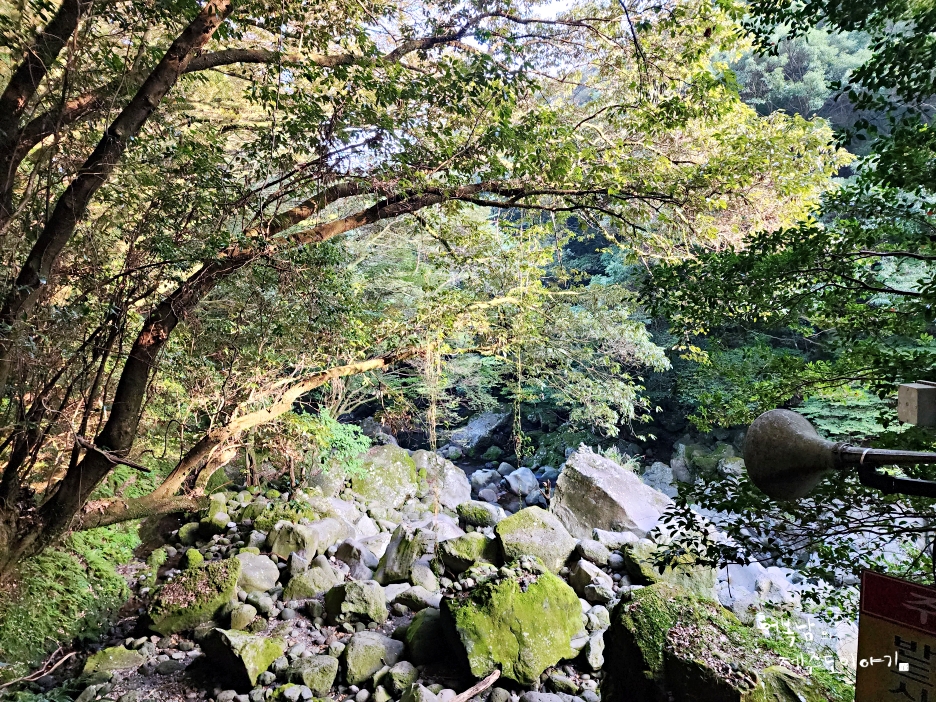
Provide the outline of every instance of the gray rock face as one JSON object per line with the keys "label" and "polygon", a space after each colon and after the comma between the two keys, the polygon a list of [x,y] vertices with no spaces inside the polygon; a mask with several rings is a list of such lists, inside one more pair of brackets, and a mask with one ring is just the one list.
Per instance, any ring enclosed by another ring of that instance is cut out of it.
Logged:
{"label": "gray rock face", "polygon": [[274,587],[279,577],[279,570],[275,563],[267,556],[241,553],[236,556],[241,562],[241,567],[238,579],[238,586],[247,592],[256,591],[267,591]]}
{"label": "gray rock face", "polygon": [[675,485],[673,470],[669,465],[661,462],[655,462],[647,469],[641,477],[641,479],[646,485],[664,494],[670,498],[675,498],[678,494],[678,489]]}
{"label": "gray rock face", "polygon": [[508,562],[519,558],[524,555],[532,555],[538,557],[552,572],[559,572],[575,548],[577,542],[554,515],[538,507],[528,507],[499,522],[495,528],[496,533],[500,543],[504,561]]}
{"label": "gray rock face", "polygon": [[461,449],[467,456],[478,456],[494,443],[494,435],[498,432],[506,429],[510,422],[511,416],[509,412],[498,413],[492,412],[485,412],[472,417],[466,426],[454,432],[450,438],[450,442]]}
{"label": "gray rock face", "polygon": [[641,538],[654,528],[663,512],[672,503],[668,497],[644,484],[637,475],[583,446],[568,457],[565,467],[556,484],[556,489],[550,505],[550,512],[556,515],[569,532],[580,538],[588,538],[594,529],[614,531],[629,531]]}
{"label": "gray rock face", "polygon": [[611,550],[621,550],[630,544],[635,543],[640,540],[638,536],[629,531],[621,532],[608,531],[594,528],[592,532],[594,540]]}
{"label": "gray rock face", "polygon": [[352,636],[342,655],[345,663],[346,677],[348,685],[359,685],[365,682],[385,666],[391,666],[399,661],[404,649],[404,643],[375,632],[365,630],[357,633]]}
{"label": "gray rock face", "polygon": [[522,467],[510,473],[506,478],[510,490],[515,494],[524,497],[539,490],[537,478],[529,468]]}
{"label": "gray rock face", "polygon": [[448,509],[454,509],[459,504],[470,499],[471,495],[471,485],[464,471],[453,463],[435,453],[423,450],[417,450],[411,455],[418,470],[425,470],[429,487],[429,496],[438,501],[441,506]]}

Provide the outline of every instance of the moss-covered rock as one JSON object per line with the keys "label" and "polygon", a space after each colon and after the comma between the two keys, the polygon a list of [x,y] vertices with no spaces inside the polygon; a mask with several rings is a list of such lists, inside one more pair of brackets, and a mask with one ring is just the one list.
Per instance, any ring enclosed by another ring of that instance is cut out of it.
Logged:
{"label": "moss-covered rock", "polygon": [[346,680],[349,685],[359,685],[368,680],[385,666],[392,666],[399,660],[404,648],[404,644],[379,633],[365,630],[354,634],[342,654],[344,659]]}
{"label": "moss-covered rock", "polygon": [[180,564],[184,569],[193,569],[201,566],[204,562],[204,556],[197,548],[188,548],[184,554]]}
{"label": "moss-covered rock", "polygon": [[385,445],[372,447],[363,457],[362,470],[353,476],[351,481],[353,490],[368,500],[393,507],[400,507],[408,498],[416,495],[419,487],[419,477],[415,463],[406,450],[396,446]]}
{"label": "moss-covered rock", "polygon": [[236,559],[227,559],[184,571],[174,580],[163,585],[157,592],[149,611],[150,629],[165,635],[192,629],[197,625],[210,622],[228,603],[235,599],[241,562]]}
{"label": "moss-covered rock", "polygon": [[472,674],[482,678],[498,667],[504,676],[523,684],[535,683],[543,671],[563,659],[575,657],[569,641],[582,630],[581,607],[577,596],[565,582],[541,566],[529,569],[512,564],[515,575],[501,579],[492,579],[478,586],[462,597],[444,599],[442,605],[442,623],[447,635],[466,660]]}
{"label": "moss-covered rock", "polygon": [[400,524],[394,532],[390,542],[383,556],[381,557],[373,579],[383,585],[409,581],[413,564],[422,556],[432,538],[431,534],[408,524]]}
{"label": "moss-covered rock", "polygon": [[688,554],[680,557],[678,563],[666,567],[662,573],[654,561],[654,556],[659,547],[648,541],[642,541],[629,545],[623,552],[625,566],[628,574],[636,584],[649,584],[664,582],[684,589],[692,593],[712,600],[717,599],[715,588],[717,577],[716,571],[709,567],[698,565],[693,557]]}
{"label": "moss-covered rock", "polygon": [[458,515],[460,519],[464,524],[478,527],[493,526],[506,517],[504,510],[500,506],[481,501],[469,500],[458,505],[456,509]]}
{"label": "moss-covered rock", "polygon": [[185,523],[179,530],[178,535],[179,542],[185,545],[194,545],[196,541],[200,528],[200,524],[196,522]]}
{"label": "moss-covered rock", "polygon": [[287,672],[288,678],[291,682],[303,684],[311,689],[315,696],[326,696],[333,685],[339,669],[339,662],[337,658],[325,655],[316,655],[306,658],[299,658],[292,663]]}
{"label": "moss-covered rock", "polygon": [[689,464],[699,470],[707,472],[714,471],[717,467],[719,462],[724,459],[736,456],[735,450],[731,444],[718,442],[713,450],[698,444],[693,444],[686,447],[685,455]]}
{"label": "moss-covered rock", "polygon": [[504,562],[508,562],[519,558],[524,555],[536,556],[553,572],[558,572],[575,549],[576,541],[554,515],[538,507],[528,507],[499,522],[495,528]]}
{"label": "moss-covered rock", "polygon": [[499,560],[499,550],[497,541],[480,532],[473,532],[447,540],[437,546],[437,555],[448,570],[456,574],[462,573],[469,568],[481,562],[497,564]]}
{"label": "moss-covered rock", "polygon": [[784,667],[781,659],[755,631],[745,626],[717,603],[700,598],[680,588],[664,583],[659,583],[635,592],[629,600],[622,600],[613,610],[611,625],[605,635],[605,675],[602,682],[602,699],[606,702],[625,702],[632,700],[690,702],[805,702],[844,701],[843,692],[818,679]]}
{"label": "moss-covered rock", "polygon": [[294,552],[311,559],[316,555],[323,553],[330,547],[346,537],[346,529],[338,520],[331,518],[324,518],[316,521],[309,525],[304,525],[287,522],[278,522],[268,537],[269,548],[271,552],[284,559]]}
{"label": "moss-covered rock", "polygon": [[446,658],[450,651],[442,626],[440,610],[429,607],[418,612],[406,629],[402,639],[406,645],[408,658],[417,665],[422,665]]}
{"label": "moss-covered rock", "polygon": [[307,570],[292,577],[286,587],[283,595],[286,600],[296,600],[307,599],[319,596],[342,582],[343,576],[330,564],[325,556],[319,556],[314,559]]}
{"label": "moss-covered rock", "polygon": [[384,623],[388,616],[386,599],[383,588],[376,582],[372,580],[364,581],[350,581],[331,588],[325,595],[325,608],[330,623],[335,624],[352,621]]}
{"label": "moss-covered rock", "polygon": [[215,629],[202,641],[202,649],[217,674],[230,682],[232,687],[239,690],[246,690],[256,685],[258,676],[267,670],[274,660],[283,655],[287,647],[282,638],[258,636],[239,631]]}
{"label": "moss-covered rock", "polygon": [[144,657],[136,651],[129,650],[122,646],[116,646],[103,649],[89,656],[84,665],[83,674],[88,675],[99,672],[119,670],[139,667],[144,661]]}

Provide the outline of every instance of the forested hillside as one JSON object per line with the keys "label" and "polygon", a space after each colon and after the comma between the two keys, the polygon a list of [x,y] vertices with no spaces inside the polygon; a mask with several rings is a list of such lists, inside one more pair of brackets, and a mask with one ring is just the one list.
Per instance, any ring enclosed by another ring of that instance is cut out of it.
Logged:
{"label": "forested hillside", "polygon": [[[680,0],[665,3],[309,2],[28,0],[1,5],[0,26],[0,694],[19,700],[287,700],[559,702],[694,699],[703,680],[712,699],[851,699],[857,576],[865,566],[936,585],[930,499],[883,496],[842,472],[796,506],[767,498],[747,478],[743,458],[745,429],[763,410],[791,408],[810,418],[823,436],[864,446],[930,449],[933,431],[896,422],[896,385],[933,376],[933,241],[930,10],[901,5],[741,4]],[[813,638],[774,636],[780,627],[823,631]],[[930,477],[924,465],[903,474]]]}

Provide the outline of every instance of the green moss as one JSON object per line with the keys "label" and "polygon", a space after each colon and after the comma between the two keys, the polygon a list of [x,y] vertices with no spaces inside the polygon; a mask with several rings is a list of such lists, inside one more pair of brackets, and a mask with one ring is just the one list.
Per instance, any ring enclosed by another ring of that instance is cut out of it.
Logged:
{"label": "green moss", "polygon": [[85,675],[103,671],[123,670],[129,668],[135,668],[141,665],[145,659],[140,653],[126,649],[123,645],[103,649],[93,654],[87,658],[83,670]]}
{"label": "green moss", "polygon": [[248,689],[256,685],[258,676],[269,668],[273,661],[283,655],[287,647],[283,638],[256,636],[243,632],[230,630],[216,629],[203,641],[203,648],[207,657],[218,670],[229,676],[236,689]]}
{"label": "green moss", "polygon": [[563,580],[545,570],[541,573],[523,573],[522,576],[490,581],[474,589],[466,598],[443,600],[442,621],[450,636],[459,642],[472,674],[477,677],[483,677],[499,666],[503,675],[522,684],[533,684],[545,669],[575,655],[570,646],[570,640],[582,630],[580,602],[574,592]]}
{"label": "green moss", "polygon": [[677,559],[674,565],[669,565],[661,572],[654,558],[657,548],[653,543],[640,542],[629,545],[623,554],[627,572],[636,584],[649,584],[664,582],[684,589],[701,597],[715,599],[714,587],[718,576],[713,568],[698,565],[695,557],[690,554],[684,554]]}
{"label": "green moss", "polygon": [[438,555],[444,565],[452,572],[458,574],[480,562],[496,564],[498,560],[498,549],[496,541],[479,532],[473,532],[441,542],[437,548]]}
{"label": "green moss", "polygon": [[824,676],[805,677],[805,671],[790,670],[765,640],[716,603],[696,597],[684,590],[665,583],[659,583],[638,591],[630,599],[619,602],[612,614],[612,623],[605,635],[605,677],[602,683],[602,700],[617,702],[630,699],[656,699],[671,694],[677,699],[688,699],[748,702],[844,702],[841,684],[830,685]]}
{"label": "green moss", "polygon": [[204,556],[197,548],[190,548],[186,550],[182,563],[183,567],[187,569],[199,567],[204,563]]}
{"label": "green moss", "polygon": [[466,524],[474,526],[488,526],[493,524],[492,512],[482,504],[475,502],[466,502],[456,506],[456,511],[459,516]]}
{"label": "green moss", "polygon": [[254,520],[254,526],[257,530],[268,532],[280,521],[286,521],[298,524],[302,518],[314,522],[322,517],[308,502],[293,500],[287,503],[270,503],[273,507],[267,506]]}
{"label": "green moss", "polygon": [[235,597],[238,577],[240,572],[240,561],[235,558],[211,563],[199,568],[184,571],[181,575],[158,590],[149,614],[152,621],[150,628],[163,635],[192,629],[199,624],[210,622],[220,609]]}
{"label": "green moss", "polygon": [[198,533],[200,529],[200,524],[197,522],[190,522],[179,528],[178,535],[179,541],[184,545],[194,545],[197,539]]}
{"label": "green moss", "polygon": [[130,558],[136,536],[124,527],[110,527],[74,535],[66,540],[61,549],[49,550],[21,564],[13,589],[0,595],[0,658],[7,666],[0,669],[0,681],[16,678],[25,674],[61,642],[97,638],[128,595],[125,581],[114,569],[115,564]]}

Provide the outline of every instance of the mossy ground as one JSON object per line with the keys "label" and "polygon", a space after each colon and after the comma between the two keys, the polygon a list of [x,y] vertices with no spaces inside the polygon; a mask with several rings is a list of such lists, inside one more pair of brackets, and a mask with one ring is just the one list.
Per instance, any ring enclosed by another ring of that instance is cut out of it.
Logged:
{"label": "mossy ground", "polygon": [[105,628],[111,617],[126,599],[128,593],[124,579],[115,571],[115,564],[129,561],[138,540],[132,531],[124,527],[109,527],[73,535],[58,549],[48,551],[22,564],[13,589],[0,594],[0,660],[8,665],[0,669],[0,681],[21,677],[37,664],[62,641],[96,638]]}

